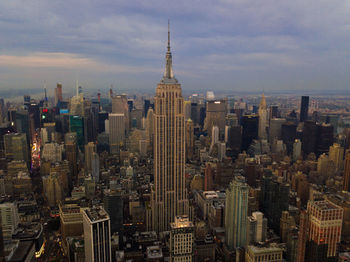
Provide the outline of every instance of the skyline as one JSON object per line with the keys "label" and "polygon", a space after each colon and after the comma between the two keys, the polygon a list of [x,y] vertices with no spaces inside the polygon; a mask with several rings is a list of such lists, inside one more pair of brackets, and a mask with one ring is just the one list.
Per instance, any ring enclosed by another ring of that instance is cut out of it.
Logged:
{"label": "skyline", "polygon": [[0,90],[16,88],[40,88],[46,83],[49,88],[54,87],[56,82],[62,82],[64,87],[71,86],[77,78],[85,90],[104,89],[112,85],[119,90],[153,90],[159,79],[159,74],[164,66],[163,54],[166,48],[167,20],[170,18],[175,75],[183,85],[183,90],[248,91],[287,92],[292,90],[307,91],[346,90],[350,82],[348,74],[350,51],[346,49],[350,38],[350,5],[347,1],[336,0],[331,3],[311,0],[315,4],[298,1],[291,3],[282,3],[269,0],[262,4],[256,0],[247,3],[243,1],[196,2],[177,1],[176,3],[155,1],[121,1],[85,2],[78,0],[73,3],[38,0],[29,4],[22,1],[3,1],[0,5],[0,32],[3,37],[0,40]]}

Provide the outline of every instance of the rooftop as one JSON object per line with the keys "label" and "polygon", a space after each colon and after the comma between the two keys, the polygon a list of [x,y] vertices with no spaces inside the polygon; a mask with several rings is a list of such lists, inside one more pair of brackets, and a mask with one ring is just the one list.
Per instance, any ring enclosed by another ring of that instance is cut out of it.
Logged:
{"label": "rooftop", "polygon": [[329,210],[342,209],[329,201],[315,201],[310,203],[318,209],[322,211]]}
{"label": "rooftop", "polygon": [[171,222],[171,227],[174,228],[180,228],[193,227],[193,223],[190,221],[188,216],[184,215],[182,216],[177,216],[176,215],[175,220],[172,224]]}
{"label": "rooftop", "polygon": [[151,247],[147,247],[147,252],[146,250],[147,256],[147,258],[150,259],[161,258],[163,257],[162,250],[159,246],[149,246]]}
{"label": "rooftop", "polygon": [[97,221],[109,219],[109,215],[107,213],[102,207],[97,206],[95,207],[89,208],[84,210],[84,211],[91,222],[97,222]]}

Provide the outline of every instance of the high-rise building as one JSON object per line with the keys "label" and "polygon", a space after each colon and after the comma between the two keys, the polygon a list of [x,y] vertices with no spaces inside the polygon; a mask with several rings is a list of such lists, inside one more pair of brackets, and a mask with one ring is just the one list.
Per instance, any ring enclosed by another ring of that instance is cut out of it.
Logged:
{"label": "high-rise building", "polygon": [[124,116],[124,122],[125,130],[129,130],[130,117],[129,114],[129,108],[127,96],[124,94],[120,95],[117,95],[112,98],[112,114],[123,114]]}
{"label": "high-rise building", "polygon": [[225,120],[227,108],[227,100],[210,100],[212,101],[207,101],[206,108],[206,116],[204,125],[204,129],[208,131],[208,132],[211,137],[212,127],[214,126],[218,126],[220,134],[220,136],[223,136],[225,128]]}
{"label": "high-rise building", "polygon": [[170,236],[170,261],[174,262],[178,262],[182,261],[191,262],[193,261],[193,253],[194,231],[194,227],[193,223],[189,220],[188,216],[176,216],[175,221],[171,223]]}
{"label": "high-rise building", "polygon": [[55,89],[55,105],[57,105],[61,100],[62,102],[63,97],[62,99],[62,85],[61,83],[57,83],[57,87]]}
{"label": "high-rise building", "polygon": [[344,171],[343,190],[345,191],[349,191],[350,187],[350,149],[346,150],[345,157]]}
{"label": "high-rise building", "polygon": [[178,81],[174,76],[172,66],[172,55],[170,49],[170,32],[168,32],[168,43],[166,57],[166,63],[164,75],[157,87],[155,99],[154,126],[154,186],[152,192],[151,206],[152,212],[152,229],[158,232],[168,230],[175,217],[179,215],[189,214],[189,206],[185,181],[185,131],[184,108],[184,100],[182,96],[181,86]]}
{"label": "high-rise building", "polygon": [[82,210],[83,218],[84,239],[85,257],[85,261],[106,262],[111,262],[111,237],[110,218],[106,211],[101,207],[93,207]]}
{"label": "high-rise building", "polygon": [[281,140],[282,138],[282,126],[286,121],[286,119],[282,118],[272,118],[274,119],[270,119],[269,134],[269,142],[272,143],[275,141],[273,140]]}
{"label": "high-rise building", "polygon": [[[304,227],[299,234],[299,257],[298,261],[319,262],[337,261],[338,248],[341,238],[343,215],[343,209],[340,207],[327,200],[320,201],[308,201],[307,212],[302,217],[305,221],[300,224]],[[301,236],[301,234],[306,234],[305,236]]]}
{"label": "high-rise building", "polygon": [[258,138],[258,134],[259,118],[257,115],[244,115],[241,120],[242,130],[242,150],[246,151],[249,147],[253,140]]}
{"label": "high-rise building", "polygon": [[43,183],[43,190],[47,200],[49,206],[53,207],[57,205],[62,200],[63,200],[64,195],[61,178],[60,174],[56,172],[52,172],[47,176],[42,177]]}
{"label": "high-rise building", "polygon": [[103,193],[103,200],[104,208],[109,215],[110,216],[111,230],[112,233],[119,232],[119,233],[122,231],[123,227],[123,200],[121,192],[116,192],[118,191],[106,189]]}
{"label": "high-rise building", "polygon": [[94,181],[99,182],[99,181],[100,161],[98,153],[94,152],[92,153],[91,162],[91,174],[94,180]]}
{"label": "high-rise building", "polygon": [[83,234],[83,219],[80,206],[75,203],[64,202],[59,204],[59,209],[60,219],[62,238],[63,238],[65,242],[67,237],[79,236]]}
{"label": "high-rise building", "polygon": [[336,143],[334,143],[329,149],[329,160],[333,161],[337,170],[341,170],[343,169],[344,159],[343,160],[344,153],[344,149],[340,144]]}
{"label": "high-rise building", "polygon": [[187,160],[191,160],[193,159],[194,149],[194,130],[193,121],[190,119],[189,118],[186,122],[186,156]]}
{"label": "high-rise building", "polygon": [[86,171],[91,173],[92,171],[92,161],[93,153],[95,153],[97,152],[97,148],[95,143],[91,142],[89,142],[89,143],[85,145],[85,153],[84,151],[85,157],[85,163]]}
{"label": "high-rise building", "polygon": [[272,262],[270,261],[277,262],[282,262],[283,260],[283,249],[276,246],[266,247],[261,247],[257,246],[249,245],[246,250],[245,261],[248,262],[253,262],[257,261],[264,262]]}
{"label": "high-rise building", "polygon": [[258,113],[259,117],[259,126],[258,133],[259,139],[267,139],[267,132],[266,130],[268,125],[268,121],[267,116],[268,118],[266,99],[263,93],[259,107]]}
{"label": "high-rise building", "polygon": [[287,153],[290,154],[293,152],[293,145],[297,136],[296,129],[297,127],[295,123],[291,122],[287,122],[283,124],[282,123],[281,132],[281,137],[283,141],[284,144],[286,145]]}
{"label": "high-rise building", "polygon": [[302,137],[302,150],[305,155],[307,155],[311,153],[316,153],[317,151],[318,130],[318,128],[315,121],[305,120],[304,123],[304,125]]}
{"label": "high-rise building", "polygon": [[3,236],[5,240],[11,240],[12,236],[17,228],[19,223],[19,218],[17,204],[14,202],[6,202],[1,204],[0,205],[0,219],[2,230]]}
{"label": "high-rise building", "polygon": [[323,123],[322,124],[318,124],[318,131],[317,150],[317,155],[320,155],[324,153],[328,153],[329,148],[333,143],[333,131],[334,129],[332,125]]}
{"label": "high-rise building", "polygon": [[77,144],[81,151],[85,150],[84,149],[85,140],[84,133],[84,118],[80,116],[76,115],[71,115],[69,119],[70,132],[75,132],[76,134],[76,140]]}
{"label": "high-rise building", "polygon": [[270,227],[277,233],[279,233],[280,227],[280,219],[283,211],[288,210],[289,206],[289,193],[290,189],[289,184],[279,182],[274,176],[270,170],[265,170],[265,174],[263,175],[262,182],[262,200],[263,206],[262,210],[268,220],[269,229]]}
{"label": "high-rise building", "polygon": [[15,133],[9,133],[11,134],[7,134],[4,136],[4,140],[5,154],[6,158],[13,160],[22,160],[26,162],[27,162],[29,158],[28,149],[27,138],[25,134]]}
{"label": "high-rise building", "polygon": [[309,96],[302,96],[301,99],[300,116],[300,122],[304,122],[304,121],[308,120],[308,116],[309,102]]}
{"label": "high-rise building", "polygon": [[226,243],[229,250],[233,250],[240,247],[244,247],[246,245],[247,235],[247,227],[248,205],[248,192],[249,190],[244,177],[240,175],[236,175],[226,191],[225,215]]}
{"label": "high-rise building", "polygon": [[125,115],[122,113],[112,113],[110,114],[109,115],[109,139],[110,149],[111,153],[115,153],[119,152],[120,147],[124,142],[126,129],[125,128]]}

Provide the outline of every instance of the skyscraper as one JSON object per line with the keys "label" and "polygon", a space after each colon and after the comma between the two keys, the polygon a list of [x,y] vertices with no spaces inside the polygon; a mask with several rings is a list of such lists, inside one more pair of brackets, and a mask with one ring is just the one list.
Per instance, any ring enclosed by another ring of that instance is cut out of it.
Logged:
{"label": "skyscraper", "polygon": [[343,215],[343,209],[340,207],[327,200],[323,200],[321,201],[309,201],[306,214],[303,214],[301,222],[304,228],[300,231],[299,236],[300,241],[299,246],[299,257],[298,261],[318,262],[337,261],[338,245],[341,239],[341,234]]}
{"label": "skyscraper", "polygon": [[304,121],[308,120],[308,116],[309,100],[309,96],[302,96],[301,99],[300,117],[300,122],[304,122]]}
{"label": "skyscraper", "polygon": [[122,113],[110,113],[109,116],[109,139],[110,149],[111,153],[117,153],[122,142],[123,143],[124,142],[125,134],[125,128],[126,130],[125,123],[125,115]]}
{"label": "skyscraper", "polygon": [[245,181],[244,177],[240,175],[236,175],[226,191],[225,216],[226,242],[227,246],[230,250],[234,250],[236,248],[243,247],[246,245],[247,235],[247,226],[248,204],[248,186]]}
{"label": "skyscraper", "polygon": [[158,232],[170,229],[170,223],[174,221],[175,216],[188,214],[189,208],[185,183],[185,131],[184,108],[184,100],[182,96],[181,87],[178,81],[174,76],[172,68],[172,55],[170,49],[170,31],[168,31],[168,43],[166,57],[166,63],[164,75],[157,87],[155,99],[154,126],[154,186],[152,190],[152,198],[151,202],[152,214],[152,229]]}
{"label": "skyscraper", "polygon": [[85,256],[85,261],[107,262],[111,262],[111,237],[110,218],[106,211],[101,207],[91,207],[93,208],[88,208],[82,211],[83,217],[84,238]]}
{"label": "skyscraper", "polygon": [[62,99],[62,85],[61,83],[57,83],[57,87],[55,89],[55,105],[59,104],[57,103],[61,101],[62,101],[63,97]]}
{"label": "skyscraper", "polygon": [[191,160],[193,159],[194,149],[194,130],[193,121],[190,119],[189,118],[186,122],[186,156],[187,160]]}
{"label": "skyscraper", "polygon": [[268,118],[267,109],[266,100],[264,95],[263,93],[259,107],[258,113],[259,117],[259,128],[258,133],[259,139],[267,139],[267,134],[266,130],[267,126],[267,116]]}
{"label": "skyscraper", "polygon": [[178,262],[182,261],[191,262],[193,261],[193,253],[194,231],[194,227],[193,223],[189,220],[188,216],[176,216],[175,221],[171,223],[170,242],[170,253],[171,261]]}
{"label": "skyscraper", "polygon": [[349,191],[350,187],[350,150],[346,150],[345,157],[344,170],[343,190],[345,191]]}

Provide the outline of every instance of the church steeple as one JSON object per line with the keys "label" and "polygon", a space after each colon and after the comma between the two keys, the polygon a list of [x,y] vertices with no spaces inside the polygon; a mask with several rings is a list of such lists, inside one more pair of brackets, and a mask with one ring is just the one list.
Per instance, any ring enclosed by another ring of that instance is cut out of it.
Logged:
{"label": "church steeple", "polygon": [[166,56],[165,72],[164,73],[163,78],[162,80],[164,81],[172,79],[176,80],[174,77],[172,66],[172,55],[170,49],[170,23],[168,19],[168,40]]}

